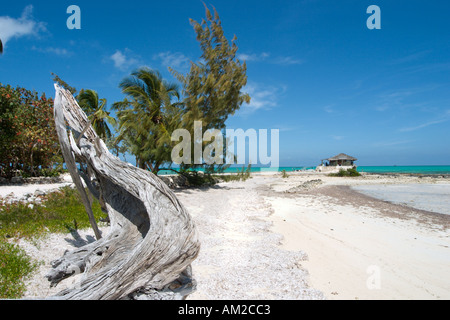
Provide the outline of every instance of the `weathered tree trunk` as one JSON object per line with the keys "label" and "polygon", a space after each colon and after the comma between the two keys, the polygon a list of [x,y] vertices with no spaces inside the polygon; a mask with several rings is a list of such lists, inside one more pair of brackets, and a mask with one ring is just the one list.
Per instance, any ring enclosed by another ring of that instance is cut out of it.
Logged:
{"label": "weathered tree trunk", "polygon": [[[91,193],[98,198],[104,209],[108,214],[111,224],[109,234],[93,243],[67,253],[61,258],[52,263],[53,268],[46,277],[55,285],[64,278],[79,272],[84,272],[81,281],[73,288],[62,291],[53,298],[60,299],[134,299],[138,298],[161,299],[174,299],[183,298],[195,289],[195,282],[192,278],[190,264],[197,256],[200,246],[195,226],[190,216],[171,190],[155,175],[123,162],[109,152],[105,144],[97,135],[90,124],[87,117],[69,92],[55,85],[56,93],[54,110],[57,130],[66,163],[76,185],[85,201],[87,197],[80,179],[82,177]],[[71,130],[68,136],[65,120]],[[80,169],[76,168],[75,161],[80,162]]]}

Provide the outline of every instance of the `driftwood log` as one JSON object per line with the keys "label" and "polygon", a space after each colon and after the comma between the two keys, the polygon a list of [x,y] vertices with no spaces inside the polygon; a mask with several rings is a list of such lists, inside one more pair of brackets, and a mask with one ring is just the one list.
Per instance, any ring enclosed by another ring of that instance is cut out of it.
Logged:
{"label": "driftwood log", "polygon": [[[190,263],[197,257],[200,246],[195,226],[189,214],[170,189],[157,176],[126,163],[111,154],[104,143],[94,131],[86,115],[78,105],[71,93],[55,84],[56,93],[54,108],[56,127],[64,158],[74,182],[81,195],[97,237],[97,241],[72,251],[52,263],[52,268],[46,276],[53,286],[69,276],[83,272],[80,282],[74,287],[62,291],[52,298],[59,299],[180,299],[184,298],[195,289],[195,281],[192,276]],[[102,238],[93,218],[90,200],[79,177],[83,179],[90,192],[99,200],[103,210],[108,214],[110,222],[109,233]]]}

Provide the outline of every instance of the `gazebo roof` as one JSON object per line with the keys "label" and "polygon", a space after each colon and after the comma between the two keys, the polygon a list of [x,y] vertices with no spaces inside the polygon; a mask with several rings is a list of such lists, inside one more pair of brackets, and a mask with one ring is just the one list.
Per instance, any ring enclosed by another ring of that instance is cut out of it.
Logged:
{"label": "gazebo roof", "polygon": [[335,156],[324,160],[332,161],[345,160],[356,161],[357,159],[346,154],[342,153],[340,154]]}

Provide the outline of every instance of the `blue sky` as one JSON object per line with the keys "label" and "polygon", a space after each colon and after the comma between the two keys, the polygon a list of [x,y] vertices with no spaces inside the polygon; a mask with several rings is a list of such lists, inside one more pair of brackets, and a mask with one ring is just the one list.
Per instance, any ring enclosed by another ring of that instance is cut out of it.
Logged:
{"label": "blue sky", "polygon": [[[437,0],[423,1],[344,0],[340,1],[305,0],[285,1],[212,0],[204,2],[217,8],[226,34],[230,40],[236,34],[239,58],[247,61],[248,86],[243,90],[251,94],[252,100],[227,121],[228,128],[280,129],[280,166],[317,165],[323,159],[343,152],[359,158],[358,165],[450,165],[450,39],[450,2]],[[146,66],[160,71],[167,80],[176,81],[167,70],[168,65],[181,72],[188,72],[189,61],[197,61],[201,53],[188,18],[199,21],[205,16],[202,1],[96,1],[0,0],[0,37],[4,43],[4,53],[0,58],[0,83],[18,85],[54,96],[51,71],[78,89],[87,88],[95,90],[111,104],[124,98],[118,87],[119,82],[137,67]],[[66,27],[67,7],[73,3],[81,7],[81,30],[70,30]],[[368,6],[375,4],[381,8],[381,30],[369,30],[366,25]]]}

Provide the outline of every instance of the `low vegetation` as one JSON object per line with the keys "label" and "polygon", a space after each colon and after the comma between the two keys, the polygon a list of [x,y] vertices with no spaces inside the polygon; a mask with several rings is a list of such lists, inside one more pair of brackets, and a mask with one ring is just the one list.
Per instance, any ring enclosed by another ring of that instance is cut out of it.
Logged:
{"label": "low vegetation", "polygon": [[233,181],[245,181],[250,178],[251,178],[251,164],[249,164],[246,169],[244,165],[240,171],[238,168],[238,172],[234,174],[230,174],[226,175],[225,174],[219,175],[215,175],[215,177],[219,180],[226,182]]}
{"label": "low vegetation", "polygon": [[216,172],[209,172],[186,170],[180,170],[179,174],[180,174],[187,178],[189,185],[193,187],[208,186],[213,185],[221,181],[225,182],[238,181],[245,181],[251,177],[251,164],[246,167],[244,166],[235,173],[225,174],[223,172],[219,172],[220,174]]}
{"label": "low vegetation", "polygon": [[[63,233],[90,227],[90,224],[86,212],[76,189],[66,187],[57,192],[47,195],[47,201],[43,202],[43,205],[35,205],[32,207],[21,203],[9,205],[0,206],[0,299],[8,298],[12,299],[21,297],[25,293],[24,281],[35,269],[39,265],[28,257],[24,251],[10,240],[19,238],[34,239],[44,236],[47,233]],[[104,216],[97,200],[93,202],[93,211],[97,221]]]}
{"label": "low vegetation", "polygon": [[24,280],[29,275],[38,267],[38,263],[32,261],[30,257],[20,248],[16,245],[5,242],[0,242],[0,298],[3,299],[7,298],[9,299],[20,298],[25,291]]}
{"label": "low vegetation", "polygon": [[344,169],[340,169],[338,173],[330,173],[329,176],[342,177],[354,177],[361,176],[361,175],[355,168],[351,168],[346,170]]}

